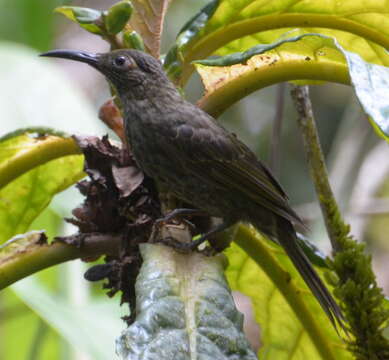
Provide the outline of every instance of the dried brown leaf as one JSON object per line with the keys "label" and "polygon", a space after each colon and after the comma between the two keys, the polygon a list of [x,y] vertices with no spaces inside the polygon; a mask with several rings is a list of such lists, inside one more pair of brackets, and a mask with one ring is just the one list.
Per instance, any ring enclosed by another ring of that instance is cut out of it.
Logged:
{"label": "dried brown leaf", "polygon": [[132,3],[135,10],[131,18],[130,23],[131,27],[141,35],[146,49],[150,54],[159,59],[160,52],[161,32],[162,34],[163,23],[166,12],[171,0],[133,0]]}

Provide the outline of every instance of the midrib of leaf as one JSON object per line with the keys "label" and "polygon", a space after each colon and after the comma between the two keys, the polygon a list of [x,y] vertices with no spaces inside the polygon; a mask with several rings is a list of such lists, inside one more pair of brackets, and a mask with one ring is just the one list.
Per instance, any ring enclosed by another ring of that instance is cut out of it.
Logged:
{"label": "midrib of leaf", "polygon": [[302,299],[300,290],[298,289],[288,273],[284,270],[273,255],[266,246],[259,241],[253,233],[247,226],[239,225],[237,228],[234,240],[238,246],[242,248],[258,265],[267,275],[272,280],[296,315],[321,357],[326,360],[336,360],[336,357],[332,349],[332,345],[324,333],[307,306]]}
{"label": "midrib of leaf", "polygon": [[380,45],[385,48],[389,48],[389,37],[382,32],[375,30],[370,27],[355,21],[339,16],[324,14],[301,13],[297,14],[280,14],[260,16],[240,21],[222,27],[206,35],[197,41],[194,41],[192,46],[189,44],[184,53],[185,62],[183,68],[182,79],[182,83],[186,83],[194,67],[190,65],[191,61],[202,59],[210,55],[219,48],[232,41],[241,37],[263,31],[282,28],[295,27],[316,27],[329,28],[349,32],[364,38]]}
{"label": "midrib of leaf", "polygon": [[196,326],[194,314],[195,310],[195,302],[194,300],[198,293],[192,289],[196,289],[195,278],[196,270],[193,266],[192,258],[187,262],[188,259],[181,257],[177,257],[177,263],[178,267],[177,272],[177,276],[181,275],[183,279],[181,283],[184,285],[180,287],[180,298],[184,299],[186,321],[185,321],[188,337],[191,359],[197,359],[197,351],[196,330]]}

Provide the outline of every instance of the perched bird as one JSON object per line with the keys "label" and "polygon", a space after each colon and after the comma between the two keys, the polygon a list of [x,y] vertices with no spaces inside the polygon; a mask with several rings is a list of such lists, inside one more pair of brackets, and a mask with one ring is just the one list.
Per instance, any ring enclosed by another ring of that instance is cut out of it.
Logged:
{"label": "perched bird", "polygon": [[222,224],[213,229],[199,240],[191,245],[196,246],[209,235],[226,228],[239,221],[249,222],[261,232],[278,242],[282,246],[334,325],[338,323],[343,327],[343,316],[339,307],[298,245],[293,224],[302,222],[289,205],[286,194],[268,169],[244,143],[217,123],[215,119],[196,106],[183,99],[172,82],[166,76],[159,61],[146,53],[135,50],[116,50],[108,53],[94,54],[79,51],[63,50],[54,50],[41,55],[69,59],[87,63],[103,74],[116,89],[122,104],[126,136],[139,167],[156,182],[158,187],[172,194],[179,199],[196,207],[196,210],[180,209],[173,211],[172,216],[197,211],[223,219]]}

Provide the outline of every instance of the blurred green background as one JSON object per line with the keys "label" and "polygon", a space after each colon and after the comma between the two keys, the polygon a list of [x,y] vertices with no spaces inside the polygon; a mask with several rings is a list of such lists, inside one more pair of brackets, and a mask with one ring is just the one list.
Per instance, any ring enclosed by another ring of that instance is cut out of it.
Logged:
{"label": "blurred green background", "polygon": [[[105,9],[116,1],[0,0],[0,136],[18,128],[30,126],[48,126],[71,133],[104,134],[109,131],[97,119],[98,108],[109,96],[108,87],[103,78],[92,69],[77,63],[42,59],[37,56],[39,52],[55,48],[73,48],[97,52],[108,50],[107,44],[52,11],[55,7],[70,4]],[[119,318],[127,312],[127,308],[120,308],[118,296],[113,299],[106,298],[98,285],[89,285],[81,276],[87,265],[78,261],[47,270],[0,293],[0,359],[103,359],[114,358],[114,339],[125,326]],[[377,137],[362,112],[350,88],[340,85],[326,84],[311,86],[311,92],[315,113],[334,191],[357,239],[368,243],[368,249],[372,254],[379,283],[389,295],[389,243],[386,235],[389,230],[389,149],[386,143]],[[231,108],[219,120],[238,135],[265,161],[269,161],[272,138],[272,128],[280,95],[284,91],[282,138],[277,153],[279,161],[273,170],[286,189],[296,210],[307,222],[311,230],[310,240],[317,242],[324,251],[329,251],[327,238],[305,162],[300,135],[296,127],[296,114],[289,98],[287,86],[278,85],[256,92]],[[74,229],[62,221],[82,199],[73,188],[60,195],[33,225],[31,229],[47,229],[50,236],[71,233]],[[188,0],[173,2],[166,19],[162,50],[166,52],[180,27],[207,1]],[[194,102],[202,95],[202,88],[198,77],[194,76],[186,90],[187,97]]]}

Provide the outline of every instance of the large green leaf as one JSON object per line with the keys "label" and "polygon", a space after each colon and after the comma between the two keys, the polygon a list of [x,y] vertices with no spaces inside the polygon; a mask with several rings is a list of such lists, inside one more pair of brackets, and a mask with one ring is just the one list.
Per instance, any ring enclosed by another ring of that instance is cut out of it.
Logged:
{"label": "large green leaf", "polygon": [[192,70],[190,61],[201,59],[213,54],[224,55],[228,53],[245,50],[260,43],[264,44],[274,42],[283,33],[295,27],[304,28],[308,31],[335,37],[344,48],[359,54],[367,61],[388,66],[389,60],[386,55],[385,47],[389,47],[389,26],[388,1],[376,1],[348,0],[340,2],[336,0],[323,1],[319,0],[307,1],[295,1],[285,0],[273,1],[251,0],[222,0],[210,2],[217,8],[210,7],[209,12],[210,18],[202,28],[194,28],[196,24],[182,32],[178,39],[178,47],[183,64],[182,83],[186,81]]}
{"label": "large green leaf", "polygon": [[82,168],[83,164],[83,156],[78,154],[79,150],[72,139],[55,136],[34,136],[23,133],[7,138],[0,143],[0,226],[2,230],[0,234],[0,244],[16,234],[25,232],[31,223],[45,208],[49,203],[54,195],[73,184],[84,176]]}
{"label": "large green leaf", "polygon": [[206,89],[206,94],[199,104],[202,108],[215,116],[219,115],[225,108],[251,92],[268,85],[281,81],[305,79],[316,80],[328,80],[343,83],[352,83],[357,96],[365,111],[370,117],[374,127],[381,136],[389,141],[389,99],[381,94],[389,92],[389,68],[379,65],[367,63],[358,55],[345,50],[335,39],[319,34],[305,33],[299,29],[283,35],[276,43],[255,46],[243,52],[239,52],[195,62]]}
{"label": "large green leaf", "polygon": [[[261,328],[261,348],[259,354],[261,360],[271,359],[284,360],[317,359],[330,360],[351,359],[351,355],[346,350],[346,345],[336,332],[320,306],[307,287],[286,255],[279,246],[259,236],[255,231],[240,224],[236,229],[234,240],[239,246],[232,244],[226,252],[229,262],[226,275],[232,289],[240,291],[250,297],[254,307],[256,319]],[[322,270],[318,269],[318,273],[322,274]],[[251,258],[246,253],[250,253]]]}
{"label": "large green leaf", "polygon": [[138,359],[149,360],[157,358],[161,360],[179,359],[184,360],[204,360],[212,358],[223,360],[233,359],[252,360],[256,358],[243,334],[243,316],[236,310],[232,296],[224,278],[223,271],[225,264],[225,256],[209,257],[196,253],[188,254],[180,254],[170,248],[160,245],[142,244],[141,251],[144,262],[136,283],[137,305],[136,320],[123,334],[117,342],[118,352],[122,359]]}

